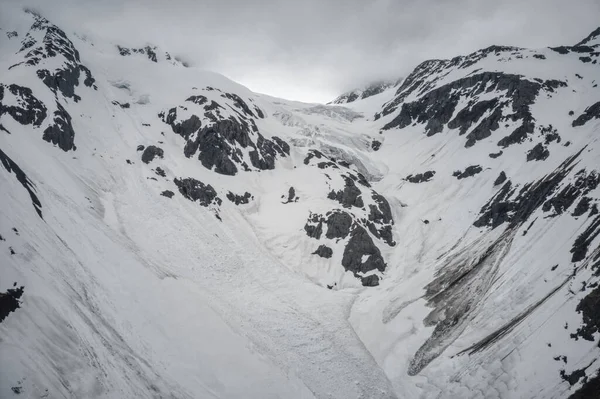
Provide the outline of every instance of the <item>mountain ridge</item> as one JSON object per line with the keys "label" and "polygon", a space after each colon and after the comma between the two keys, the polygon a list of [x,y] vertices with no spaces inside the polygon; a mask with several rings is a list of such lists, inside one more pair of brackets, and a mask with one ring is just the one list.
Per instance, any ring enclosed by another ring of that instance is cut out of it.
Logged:
{"label": "mountain ridge", "polygon": [[335,106],[307,104],[258,95],[220,75],[186,67],[155,47],[96,46],[67,34],[39,15],[33,15],[30,29],[1,37],[0,49],[12,49],[0,61],[6,72],[0,82],[1,195],[0,244],[8,263],[3,272],[0,357],[11,367],[0,375],[0,397],[22,393],[56,396],[199,397],[355,397],[484,396],[577,397],[598,382],[598,327],[596,316],[600,255],[598,143],[595,134],[600,124],[597,58],[599,54],[594,32],[576,46],[531,50],[497,45],[454,59],[425,61],[403,80],[372,95]]}

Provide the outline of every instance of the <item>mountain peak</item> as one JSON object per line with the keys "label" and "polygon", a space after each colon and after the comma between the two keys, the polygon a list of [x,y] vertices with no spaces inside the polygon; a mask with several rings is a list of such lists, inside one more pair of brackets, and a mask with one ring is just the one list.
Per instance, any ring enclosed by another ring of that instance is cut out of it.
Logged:
{"label": "mountain peak", "polygon": [[377,80],[361,88],[357,88],[353,90],[347,92],[341,95],[328,104],[344,104],[353,102],[360,99],[364,99],[381,93],[391,87],[395,86],[399,81],[399,80],[394,81],[390,80]]}
{"label": "mountain peak", "polygon": [[582,45],[593,46],[600,45],[600,26],[593,31],[584,39],[580,42],[575,45],[577,46],[584,46]]}

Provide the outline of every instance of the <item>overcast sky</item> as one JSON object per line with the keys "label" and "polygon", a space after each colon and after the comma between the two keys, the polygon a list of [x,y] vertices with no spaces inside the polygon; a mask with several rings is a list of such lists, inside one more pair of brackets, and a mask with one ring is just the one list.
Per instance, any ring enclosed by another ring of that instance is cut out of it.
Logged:
{"label": "overcast sky", "polygon": [[494,44],[534,47],[575,44],[600,25],[600,0],[297,0],[291,1],[269,0],[0,0],[33,7],[66,30],[76,30],[94,37],[103,36],[111,40],[130,45],[154,44],[189,61],[193,66],[219,72],[255,91],[296,100],[326,102],[343,92],[377,79],[394,79],[406,75],[421,61],[432,58],[446,58],[466,53]]}

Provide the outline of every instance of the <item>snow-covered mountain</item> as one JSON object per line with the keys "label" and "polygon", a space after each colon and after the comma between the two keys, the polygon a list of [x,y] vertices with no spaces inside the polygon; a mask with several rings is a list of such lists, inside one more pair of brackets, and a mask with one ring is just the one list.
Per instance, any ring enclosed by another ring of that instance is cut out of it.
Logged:
{"label": "snow-covered mountain", "polygon": [[377,81],[370,84],[363,88],[359,89],[355,89],[345,93],[339,96],[328,104],[337,104],[341,105],[368,98],[382,93],[387,90],[391,89],[400,84],[402,80],[401,79],[397,81]]}
{"label": "snow-covered mountain", "polygon": [[100,42],[66,31],[36,14],[0,15],[0,227],[0,397],[347,398],[588,398],[598,394],[600,381],[600,187],[600,28],[576,45],[532,50],[495,46],[449,60],[427,60],[397,84],[336,102],[344,105],[307,104],[256,94],[220,75],[192,68],[155,45]]}

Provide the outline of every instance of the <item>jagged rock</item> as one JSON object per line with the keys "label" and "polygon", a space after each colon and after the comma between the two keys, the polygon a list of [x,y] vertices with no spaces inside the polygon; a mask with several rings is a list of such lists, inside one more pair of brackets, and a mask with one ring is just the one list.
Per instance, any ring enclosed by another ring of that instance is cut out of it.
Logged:
{"label": "jagged rock", "polygon": [[381,142],[377,140],[373,140],[371,144],[371,148],[375,151],[378,151],[380,148],[382,143]]}
{"label": "jagged rock", "polygon": [[227,199],[228,199],[236,205],[244,204],[248,204],[253,197],[252,197],[251,193],[247,192],[244,193],[244,195],[240,195],[232,193],[233,192],[228,192],[227,196],[226,194]]}
{"label": "jagged rock", "polygon": [[494,186],[496,186],[504,183],[507,179],[507,177],[504,171],[501,171],[499,175],[494,182]]}
{"label": "jagged rock", "polygon": [[297,202],[298,198],[297,199],[294,187],[290,187],[288,193],[288,197],[286,201],[283,203],[285,204],[293,202]]}
{"label": "jagged rock", "polygon": [[337,210],[339,211],[328,212],[327,217],[326,223],[327,227],[326,237],[330,239],[339,238],[343,238],[347,237],[350,232],[350,228],[352,224],[352,219],[351,215],[346,212]]}
{"label": "jagged rock", "polygon": [[542,161],[546,159],[547,159],[550,154],[548,150],[542,143],[538,143],[536,146],[527,153],[527,161],[533,161],[531,160]]}
{"label": "jagged rock", "polygon": [[207,207],[212,204],[221,205],[222,201],[217,195],[217,193],[211,185],[207,185],[193,178],[180,179],[176,178],[174,182],[183,196],[193,202],[198,201],[201,206]]}
{"label": "jagged rock", "polygon": [[308,165],[313,157],[314,158],[320,159],[324,157],[325,157],[321,152],[317,150],[312,149],[308,151],[308,153],[303,162],[306,165]]}
{"label": "jagged rock", "polygon": [[472,165],[467,167],[464,171],[454,171],[453,176],[460,180],[465,178],[474,176],[476,174],[480,173],[483,169],[478,165]]}
{"label": "jagged rock", "polygon": [[498,153],[491,153],[490,152],[489,157],[493,159],[497,158],[503,154],[503,151],[499,151]]}
{"label": "jagged rock", "polygon": [[186,139],[193,133],[199,130],[202,124],[199,118],[195,115],[191,115],[187,120],[180,122],[175,122],[177,118],[177,108],[171,108],[166,116],[165,116],[164,112],[160,113],[159,116],[163,121],[171,126],[173,132],[180,135]]}
{"label": "jagged rock", "polygon": [[162,177],[166,177],[166,173],[165,172],[162,168],[158,167],[155,168],[155,173],[160,176]]}
{"label": "jagged rock", "polygon": [[320,257],[328,259],[332,257],[333,253],[333,250],[325,245],[320,245],[316,251],[311,254],[314,254],[320,256]]}
{"label": "jagged rock", "polygon": [[223,107],[213,101],[210,105],[206,105],[203,109],[208,110],[205,116],[211,120],[211,125],[203,127],[199,118],[195,114],[182,122],[177,122],[177,108],[171,108],[166,115],[163,111],[158,115],[161,119],[172,127],[173,131],[186,139],[184,153],[186,157],[191,157],[198,152],[198,158],[204,167],[225,175],[235,175],[238,171],[236,164],[242,165],[243,170],[251,170],[244,160],[244,154],[240,148],[249,148],[248,156],[251,164],[256,168],[262,170],[274,169],[276,156],[284,157],[289,155],[290,147],[286,142],[277,137],[266,139],[259,133],[253,119],[249,119],[245,115],[254,116],[245,102],[236,95],[231,94],[225,98],[232,99],[237,106],[244,112],[239,119],[232,117],[228,119],[222,119],[218,109]]}
{"label": "jagged rock", "polygon": [[597,188],[600,183],[600,175],[596,171],[592,171],[588,174],[584,169],[577,172],[575,181],[566,185],[564,188],[555,194],[543,204],[542,209],[545,212],[552,210],[557,214],[561,214],[569,208],[574,203],[577,198],[581,198]]}
{"label": "jagged rock", "polygon": [[393,220],[390,206],[386,199],[378,193],[372,192],[372,199],[376,202],[377,206],[370,204],[369,209],[370,211],[367,224],[369,231],[376,237],[384,240],[389,246],[395,246],[396,243],[393,239],[392,230]]}
{"label": "jagged rock", "polygon": [[19,300],[24,292],[24,288],[22,285],[21,287],[8,289],[5,293],[0,292],[0,323],[12,312],[16,311],[20,306]]}
{"label": "jagged rock", "polygon": [[[35,210],[39,217],[43,219],[41,208],[42,208],[42,204],[35,193],[35,187],[34,185],[22,169],[10,158],[0,149],[0,162],[9,173],[13,173],[18,181],[28,193],[30,197]],[[17,233],[16,229],[12,229]]]}
{"label": "jagged rock", "polygon": [[[84,83],[87,87],[91,87],[95,81],[89,69],[81,63],[79,53],[63,31],[56,26],[51,24],[44,18],[39,16],[35,16],[35,21],[30,30],[26,35],[23,46],[19,52],[28,50],[25,56],[26,61],[24,65],[34,66],[38,65],[41,60],[58,56],[62,56],[65,60],[58,68],[52,71],[45,69],[41,69],[36,72],[38,77],[43,81],[45,85],[55,93],[59,91],[65,97],[72,98],[75,102],[79,101],[80,97],[75,94],[75,87],[79,85],[79,79],[82,71],[85,75]],[[31,31],[46,31],[40,44],[31,33]],[[21,64],[18,64],[10,67],[12,68]]]}
{"label": "jagged rock", "polygon": [[166,197],[170,199],[171,198],[174,196],[174,192],[173,192],[169,190],[164,190],[166,191],[161,192],[161,195]]}
{"label": "jagged rock", "polygon": [[122,109],[126,109],[130,108],[130,104],[128,103],[119,103],[121,102],[114,100],[116,101],[112,101],[112,104],[121,107]]}
{"label": "jagged rock", "polygon": [[156,52],[157,48],[155,45],[154,47],[146,46],[142,48],[128,48],[117,45],[118,52],[122,56],[128,56],[132,54],[132,53],[136,53],[146,55],[149,60],[156,63],[157,61],[157,56]]}
{"label": "jagged rock", "polygon": [[[396,127],[403,128],[415,123],[425,123],[425,133],[430,136],[442,131],[445,125],[451,128],[459,128],[461,133],[465,133],[473,123],[479,123],[467,137],[466,147],[470,147],[477,141],[490,136],[492,131],[497,129],[501,120],[522,121],[521,125],[508,136],[499,141],[498,145],[505,147],[523,141],[528,134],[533,133],[534,121],[529,108],[542,88],[550,90],[564,82],[553,81],[545,85],[525,79],[521,76],[495,72],[486,72],[468,76],[429,91],[413,102],[404,102],[404,98],[420,85],[418,79],[430,65],[435,65],[435,61],[429,61],[415,70],[398,91],[399,95],[384,108],[383,115],[393,112],[399,104],[402,104],[401,111],[394,119],[384,126],[385,131]],[[488,100],[473,104],[457,113],[455,118],[451,121],[462,96],[474,97],[485,92],[500,91],[506,92],[507,101]],[[503,118],[501,111],[510,105],[513,113]]]}
{"label": "jagged rock", "polygon": [[600,100],[586,109],[583,114],[578,117],[572,122],[572,126],[575,127],[582,126],[592,119],[600,119]]}
{"label": "jagged rock", "polygon": [[434,176],[436,172],[434,171],[425,171],[427,172],[417,174],[415,175],[409,175],[404,179],[412,183],[420,183],[429,181]]}
{"label": "jagged rock", "polygon": [[162,148],[152,145],[151,145],[147,147],[146,148],[142,154],[141,158],[143,162],[147,164],[154,160],[154,159],[157,155],[159,158],[163,158],[164,154],[164,152]]}
{"label": "jagged rock", "polygon": [[379,285],[379,277],[376,275],[369,275],[371,276],[362,277],[361,280],[362,285],[366,287],[374,287]]}
{"label": "jagged rock", "polygon": [[145,148],[145,146],[143,145],[138,145],[137,147],[137,151],[143,151]]}
{"label": "jagged rock", "polygon": [[75,132],[74,132],[71,121],[71,117],[67,111],[57,102],[57,109],[54,114],[53,124],[50,125],[44,130],[43,139],[54,144],[59,146],[63,151],[76,150],[74,143]]}
{"label": "jagged rock", "polygon": [[351,208],[353,206],[360,208],[364,207],[363,201],[361,197],[361,190],[357,187],[352,179],[344,176],[345,182],[345,186],[343,190],[337,192],[332,190],[328,195],[328,199],[334,200],[338,202],[347,208]]}
{"label": "jagged rock", "polygon": [[[374,245],[373,241],[366,230],[360,226],[356,226],[352,232],[343,254],[342,264],[347,271],[352,271],[355,275],[358,273],[366,273],[374,270],[383,271],[387,268],[379,249]],[[367,257],[363,263],[363,256]]]}
{"label": "jagged rock", "polygon": [[309,237],[317,239],[320,239],[323,229],[323,222],[324,220],[321,214],[311,214],[304,227],[304,229]]}
{"label": "jagged rock", "polygon": [[199,95],[195,95],[187,98],[185,101],[195,103],[193,104],[201,105],[205,104],[208,100],[205,96]]}
{"label": "jagged rock", "polygon": [[587,212],[589,210],[592,199],[589,197],[584,196],[581,199],[574,210],[572,214],[572,216],[577,217],[582,215]]}
{"label": "jagged rock", "polygon": [[[33,95],[31,89],[14,84],[6,86],[0,84],[0,117],[4,114],[8,114],[16,121],[23,125],[31,125],[39,127],[45,119],[47,115],[47,109],[45,105]],[[6,105],[5,90],[6,89],[19,100],[15,101],[10,101],[11,105]]]}
{"label": "jagged rock", "polygon": [[[508,221],[510,227],[518,227],[527,220],[540,206],[544,212],[554,208],[558,214],[569,207],[578,195],[585,195],[586,189],[573,193],[571,189],[567,187],[559,193],[555,193],[556,189],[572,170],[575,160],[581,155],[581,151],[566,160],[554,171],[541,179],[525,186],[520,190],[514,199],[511,198],[517,193],[510,180],[506,182],[494,197],[481,209],[479,218],[472,224],[476,227],[483,227],[488,226],[493,229]],[[586,184],[589,188],[594,185],[595,177]]]}
{"label": "jagged rock", "polygon": [[571,261],[574,262],[578,262],[584,260],[586,256],[589,247],[596,237],[600,236],[600,216],[596,216],[588,226],[583,233],[580,234],[576,239],[570,251],[573,255]]}

